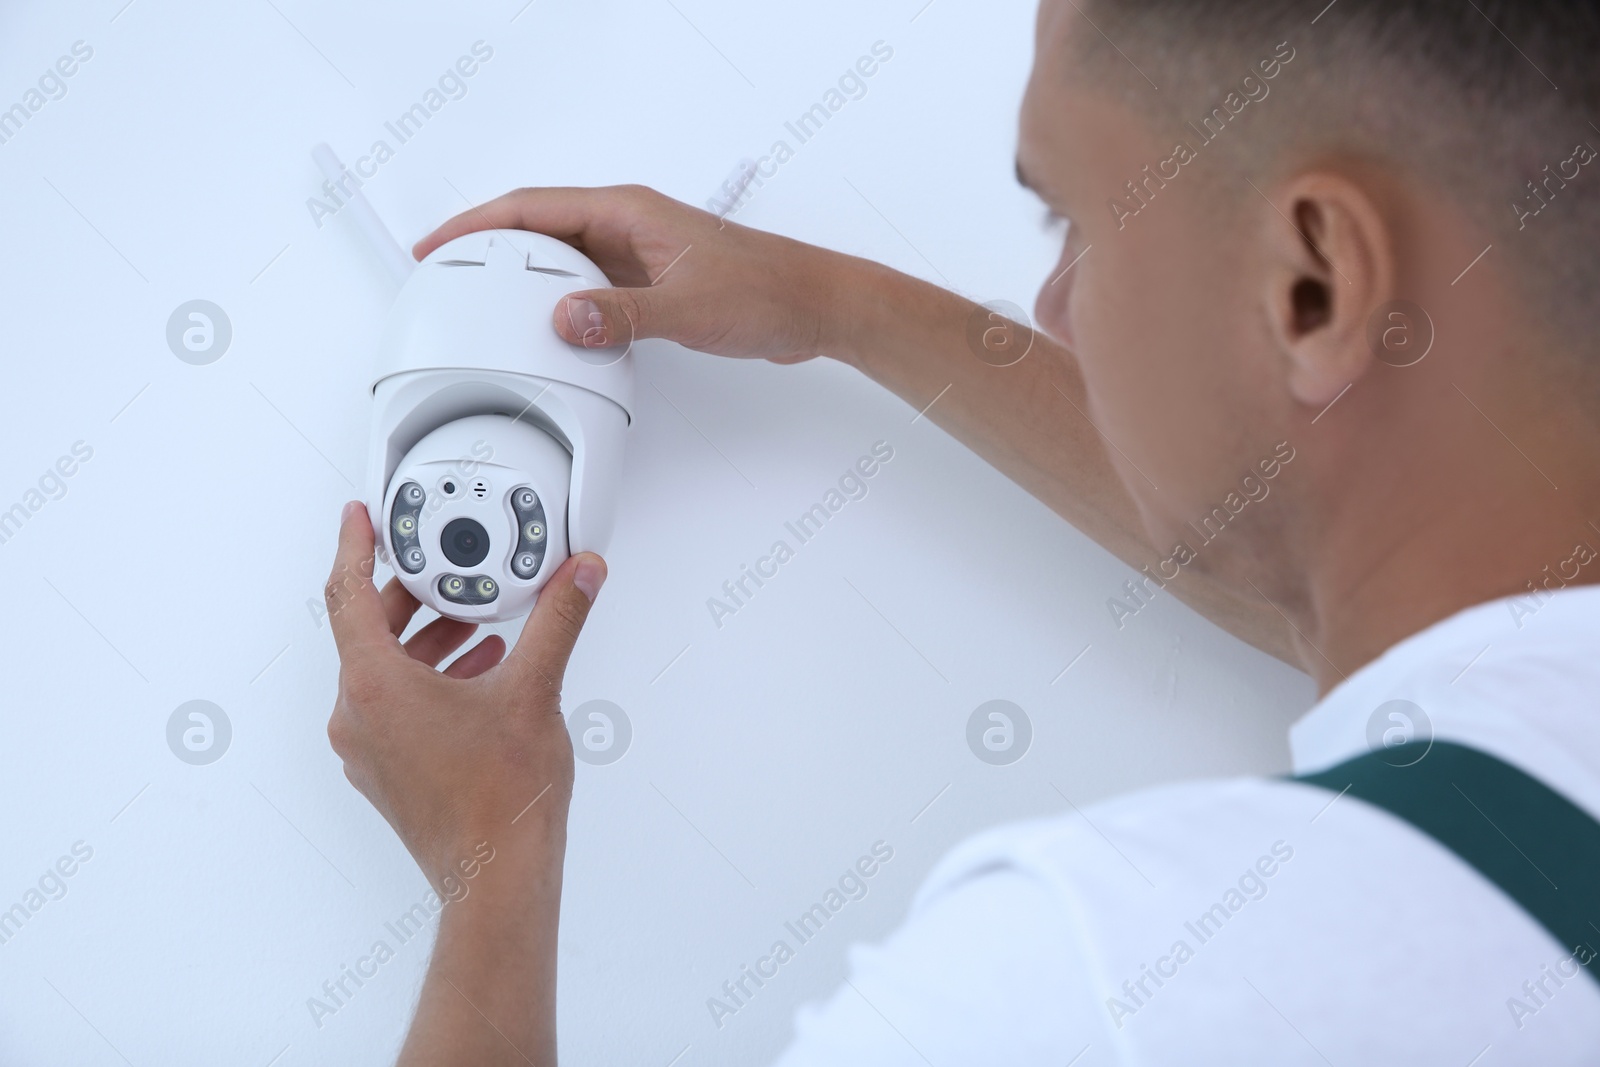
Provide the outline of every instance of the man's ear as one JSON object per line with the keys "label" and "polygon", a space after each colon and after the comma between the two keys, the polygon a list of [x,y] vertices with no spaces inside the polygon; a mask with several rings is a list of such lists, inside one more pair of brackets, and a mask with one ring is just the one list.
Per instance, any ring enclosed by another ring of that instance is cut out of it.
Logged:
{"label": "man's ear", "polygon": [[1375,308],[1394,297],[1391,291],[1396,272],[1389,224],[1365,189],[1347,178],[1324,171],[1300,174],[1273,190],[1272,201],[1277,210],[1265,214],[1268,249],[1266,308],[1275,339],[1287,362],[1286,374],[1289,391],[1302,405],[1325,407],[1369,368],[1376,358],[1367,341],[1367,320]]}

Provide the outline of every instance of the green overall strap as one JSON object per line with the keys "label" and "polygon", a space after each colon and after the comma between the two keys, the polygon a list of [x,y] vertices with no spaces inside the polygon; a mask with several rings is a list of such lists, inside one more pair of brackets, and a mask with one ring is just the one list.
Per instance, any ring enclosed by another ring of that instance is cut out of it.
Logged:
{"label": "green overall strap", "polygon": [[1391,813],[1438,841],[1515,901],[1577,959],[1597,982],[1595,945],[1600,944],[1600,823],[1560,794],[1515,767],[1476,749],[1438,740],[1405,744],[1371,752],[1319,773],[1291,778],[1339,794],[1346,793]]}

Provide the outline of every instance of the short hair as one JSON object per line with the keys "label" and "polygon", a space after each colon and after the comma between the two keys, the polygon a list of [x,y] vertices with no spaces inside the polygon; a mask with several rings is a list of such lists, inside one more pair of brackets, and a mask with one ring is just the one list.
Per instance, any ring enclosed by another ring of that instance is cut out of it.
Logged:
{"label": "short hair", "polygon": [[1078,9],[1062,15],[1089,23],[1072,31],[1087,68],[1105,73],[1120,64],[1124,75],[1115,79],[1135,107],[1173,121],[1178,129],[1208,113],[1283,41],[1297,54],[1271,85],[1272,93],[1238,131],[1218,137],[1219,179],[1255,196],[1238,178],[1238,168],[1264,168],[1288,150],[1343,151],[1378,161],[1434,185],[1488,229],[1511,263],[1504,271],[1536,314],[1568,341],[1592,335],[1600,322],[1600,159],[1600,60],[1600,0],[1332,0],[1175,0],[1065,0]]}

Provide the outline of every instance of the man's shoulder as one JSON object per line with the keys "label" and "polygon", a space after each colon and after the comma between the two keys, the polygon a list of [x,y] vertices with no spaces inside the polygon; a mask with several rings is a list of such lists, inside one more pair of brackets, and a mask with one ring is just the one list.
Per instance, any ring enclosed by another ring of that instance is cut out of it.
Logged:
{"label": "man's shoulder", "polygon": [[[1104,980],[1143,963],[1147,955],[1182,941],[1195,948],[1228,925],[1227,949],[1207,951],[1208,967],[1228,960],[1254,967],[1275,956],[1287,937],[1314,952],[1354,955],[1340,965],[1345,974],[1366,973],[1374,982],[1401,957],[1435,978],[1452,971],[1491,983],[1531,967],[1537,973],[1541,954],[1558,949],[1543,928],[1448,848],[1398,817],[1350,796],[1284,778],[1242,777],[1165,785],[985,831],[956,847],[939,863],[919,892],[914,907],[927,907],[950,893],[981,903],[987,885],[1020,879],[1035,888],[1034,908],[1059,916],[1095,945]],[[1463,929],[1475,931],[1469,940],[1456,937]]]}
{"label": "man's shoulder", "polygon": [[[1021,927],[1057,931],[1055,942],[1035,946],[1053,958],[1071,960],[1072,978],[1057,993],[1096,1010],[1114,1041],[1137,1039],[1151,1062],[1288,1062],[1277,1042],[1284,1015],[1310,1027],[1334,1062],[1377,1062],[1373,1056],[1403,1047],[1416,1055],[1390,1062],[1432,1062],[1438,1050],[1473,1043],[1472,1051],[1518,1038],[1534,1062],[1575,1062],[1567,1051],[1600,1020],[1600,995],[1587,979],[1573,983],[1570,955],[1527,914],[1456,855],[1409,824],[1355,798],[1284,778],[1229,778],[1162,786],[992,829],[959,845],[932,872],[915,905],[933,911],[961,908],[987,918],[1007,899],[1030,909]],[[1553,1012],[1528,999],[1523,986],[1553,970],[1567,983]],[[1538,1034],[1523,1036],[1524,1022],[1538,1012]]]}
{"label": "man's shoulder", "polygon": [[1285,779],[1263,776],[1194,780],[1151,787],[1093,803],[1080,804],[1063,794],[1065,806],[1059,813],[1005,824],[982,832],[959,844],[934,868],[918,896],[921,901],[997,870],[1017,871],[1040,880],[1059,892],[1095,896],[1129,890],[1140,896],[1152,888],[1207,880],[1208,874],[1230,872],[1242,860],[1293,852],[1297,841],[1336,797],[1322,790]]}

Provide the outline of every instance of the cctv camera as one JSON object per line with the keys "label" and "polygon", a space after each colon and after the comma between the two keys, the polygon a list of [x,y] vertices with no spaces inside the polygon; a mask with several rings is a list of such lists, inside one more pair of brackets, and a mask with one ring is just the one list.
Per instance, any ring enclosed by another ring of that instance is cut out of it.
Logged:
{"label": "cctv camera", "polygon": [[590,260],[560,240],[524,231],[495,231],[459,237],[435,250],[407,276],[390,312],[380,345],[368,480],[368,508],[382,557],[412,594],[442,615],[476,623],[514,619],[530,610],[541,587],[571,553],[604,551],[612,531],[633,393],[632,355],[625,349],[589,349],[563,341],[552,325],[554,309],[567,293],[611,284]]}

